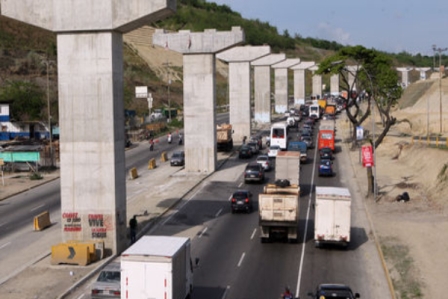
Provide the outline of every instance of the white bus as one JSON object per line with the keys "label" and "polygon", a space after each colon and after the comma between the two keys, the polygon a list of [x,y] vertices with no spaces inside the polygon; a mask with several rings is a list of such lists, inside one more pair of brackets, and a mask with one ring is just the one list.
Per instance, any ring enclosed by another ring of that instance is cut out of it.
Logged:
{"label": "white bus", "polygon": [[270,146],[275,145],[279,146],[281,150],[286,150],[287,148],[287,143],[288,139],[287,132],[287,124],[285,123],[275,123],[271,125],[270,138]]}
{"label": "white bus", "polygon": [[314,104],[313,102],[313,104],[309,106],[309,115],[310,117],[314,115],[319,119],[320,117],[320,106],[318,104]]}

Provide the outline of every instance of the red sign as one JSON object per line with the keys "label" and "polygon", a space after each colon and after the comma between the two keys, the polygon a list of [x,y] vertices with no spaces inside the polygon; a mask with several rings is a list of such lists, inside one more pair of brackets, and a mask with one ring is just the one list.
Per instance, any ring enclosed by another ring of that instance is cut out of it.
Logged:
{"label": "red sign", "polygon": [[372,146],[368,145],[369,146],[362,146],[362,159],[363,167],[370,167],[374,166],[374,162],[373,155]]}

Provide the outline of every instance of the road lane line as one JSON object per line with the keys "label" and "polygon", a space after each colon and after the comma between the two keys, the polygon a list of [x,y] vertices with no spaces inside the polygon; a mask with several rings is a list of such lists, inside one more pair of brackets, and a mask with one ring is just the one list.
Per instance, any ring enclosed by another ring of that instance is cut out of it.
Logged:
{"label": "road lane line", "polygon": [[7,242],[9,243],[6,243],[0,246],[0,249],[2,249],[6,247],[11,244],[11,242]]}
{"label": "road lane line", "polygon": [[299,266],[297,284],[295,297],[298,298],[300,293],[301,278],[303,270],[304,258],[305,254],[306,240],[308,225],[310,221],[310,216],[312,204],[312,199],[314,182],[315,168],[316,170],[317,149],[317,145],[314,152],[313,167],[311,178],[310,190],[309,195],[307,211],[305,225],[304,236],[303,234],[302,248]]}
{"label": "road lane line", "polygon": [[82,294],[78,297],[76,298],[79,299],[80,299],[84,297],[85,295],[86,294]]}
{"label": "road lane line", "polygon": [[230,288],[230,286],[227,286],[224,292],[222,297],[221,298],[221,299],[225,299],[226,296]]}
{"label": "road lane line", "polygon": [[0,223],[0,227],[4,225],[6,223],[4,222],[5,223]]}
{"label": "road lane line", "polygon": [[243,184],[243,182],[241,182],[238,186],[239,189]]}
{"label": "road lane line", "polygon": [[239,261],[238,266],[239,267],[240,267],[244,259],[245,255],[245,253],[243,253]]}
{"label": "road lane line", "polygon": [[215,219],[216,218],[221,214],[222,210],[221,208],[215,215]]}
{"label": "road lane line", "polygon": [[34,211],[44,206],[44,204],[41,205],[36,207],[35,207],[29,211]]}
{"label": "road lane line", "polygon": [[255,228],[250,238],[252,240],[254,238],[257,231],[257,229]]}
{"label": "road lane line", "polygon": [[208,229],[206,226],[201,232],[199,236],[200,239],[205,233]]}

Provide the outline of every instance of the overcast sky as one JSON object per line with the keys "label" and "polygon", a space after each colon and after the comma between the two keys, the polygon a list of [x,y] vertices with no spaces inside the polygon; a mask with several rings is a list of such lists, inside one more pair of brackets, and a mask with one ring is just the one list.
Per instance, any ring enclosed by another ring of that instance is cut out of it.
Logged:
{"label": "overcast sky", "polygon": [[[412,54],[433,55],[432,44],[440,48],[448,48],[448,0],[342,0],[338,1],[330,0],[312,1],[294,0],[206,0],[220,4],[226,4],[234,11],[240,13],[245,19],[258,19],[276,27],[281,35],[287,29],[291,36],[298,34],[303,37],[310,37],[333,41],[346,45],[361,45],[365,47],[395,53],[405,51]],[[448,51],[444,53],[448,55]]]}

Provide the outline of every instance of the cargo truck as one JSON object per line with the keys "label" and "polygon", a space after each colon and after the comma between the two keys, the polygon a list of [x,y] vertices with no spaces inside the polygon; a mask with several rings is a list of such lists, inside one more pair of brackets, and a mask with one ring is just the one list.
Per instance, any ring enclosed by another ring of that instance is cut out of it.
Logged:
{"label": "cargo truck", "polygon": [[324,244],[338,244],[347,247],[350,241],[351,221],[351,196],[349,191],[347,188],[335,187],[316,187],[315,213],[314,228],[314,238],[316,247],[320,247]]}
{"label": "cargo truck", "polygon": [[300,187],[299,183],[300,161],[300,152],[278,152],[276,161],[275,184],[269,184],[264,187],[263,192],[259,194],[259,213],[260,239],[262,243],[272,240],[277,237],[286,239],[290,242],[297,242],[298,237],[299,205]]}
{"label": "cargo truck", "polygon": [[193,265],[190,255],[190,239],[182,237],[162,236],[144,236],[121,254],[121,299],[145,299],[149,298],[182,299],[189,298],[193,290]]}
{"label": "cargo truck", "polygon": [[232,125],[230,124],[224,124],[220,125],[217,125],[217,130],[216,128],[217,134],[217,150],[220,151],[231,151],[233,148],[233,138],[232,136],[233,132]]}

